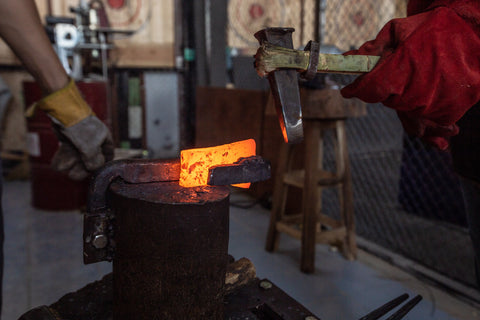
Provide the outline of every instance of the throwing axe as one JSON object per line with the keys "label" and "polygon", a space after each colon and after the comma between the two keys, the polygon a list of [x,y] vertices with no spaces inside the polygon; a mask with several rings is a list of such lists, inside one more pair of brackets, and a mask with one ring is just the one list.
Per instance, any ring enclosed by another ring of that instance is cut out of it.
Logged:
{"label": "throwing axe", "polygon": [[310,41],[304,50],[294,50],[292,36],[294,28],[266,28],[255,33],[255,37],[259,41],[260,46],[255,55],[255,68],[259,76],[268,78],[284,141],[291,144],[300,143],[303,139],[302,112],[297,73],[305,80],[310,80],[314,78],[317,72],[331,73],[360,74],[371,71],[381,57],[377,56],[360,55],[320,54],[320,46],[318,42]]}

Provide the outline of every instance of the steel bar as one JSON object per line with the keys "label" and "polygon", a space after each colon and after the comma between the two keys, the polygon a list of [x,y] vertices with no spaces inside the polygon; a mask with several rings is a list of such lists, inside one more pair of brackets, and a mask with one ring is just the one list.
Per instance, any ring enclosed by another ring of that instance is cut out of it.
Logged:
{"label": "steel bar", "polygon": [[374,320],[378,319],[408,299],[409,295],[408,294],[404,294],[386,303],[380,307],[374,310],[365,316],[359,319],[360,320]]}
{"label": "steel bar", "polygon": [[225,185],[263,181],[269,179],[271,176],[271,167],[270,162],[259,156],[251,156],[253,157],[241,158],[236,162],[232,164],[214,166],[209,169],[208,184],[211,185]]}
{"label": "steel bar", "polygon": [[410,300],[397,311],[386,320],[398,320],[403,319],[406,314],[422,300],[422,295],[418,295]]}

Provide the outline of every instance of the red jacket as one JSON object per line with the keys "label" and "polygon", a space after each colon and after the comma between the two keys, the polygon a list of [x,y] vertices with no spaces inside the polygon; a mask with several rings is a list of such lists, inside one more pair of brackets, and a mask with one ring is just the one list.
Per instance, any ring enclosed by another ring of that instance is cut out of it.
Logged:
{"label": "red jacket", "polygon": [[363,75],[342,90],[342,95],[347,98],[356,97],[370,103],[380,102],[396,110],[406,131],[411,134],[418,136],[442,149],[448,148],[448,137],[458,133],[456,123],[470,107],[480,100],[480,1],[468,0],[439,0],[433,1],[413,0],[408,3],[408,17],[390,21],[382,29],[374,40],[367,42],[358,49],[345,54],[359,54],[380,55],[381,59],[375,68],[367,74]]}

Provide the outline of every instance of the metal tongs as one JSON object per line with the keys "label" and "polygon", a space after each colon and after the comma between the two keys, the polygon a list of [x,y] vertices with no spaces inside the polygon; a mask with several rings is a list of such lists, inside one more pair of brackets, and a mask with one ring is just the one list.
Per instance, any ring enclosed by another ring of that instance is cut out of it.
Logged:
{"label": "metal tongs", "polygon": [[[375,320],[380,318],[401,304],[410,296],[406,293],[388,302],[358,320]],[[404,304],[404,305],[389,317],[385,320],[396,320],[403,319],[406,314],[422,300],[422,295],[417,295]]]}

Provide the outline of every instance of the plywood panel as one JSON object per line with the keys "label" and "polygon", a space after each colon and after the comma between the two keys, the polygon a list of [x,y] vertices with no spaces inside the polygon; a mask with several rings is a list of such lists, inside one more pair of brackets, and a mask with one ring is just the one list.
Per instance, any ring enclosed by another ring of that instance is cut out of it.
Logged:
{"label": "plywood panel", "polygon": [[[160,1],[150,0],[133,0],[125,2],[125,7],[118,9],[114,9],[109,6],[107,0],[102,0],[106,9],[111,26],[116,29],[131,30],[135,31],[134,35],[127,37],[118,35],[114,37],[114,42],[117,47],[117,52],[113,55],[115,63],[120,66],[143,67],[174,67],[174,57],[173,53],[174,43],[174,0],[164,0]],[[80,0],[51,0],[51,13],[55,16],[74,16],[70,11],[70,7],[77,7]],[[0,65],[21,65],[6,44],[0,41]],[[47,0],[36,0],[42,22],[48,10]]]}
{"label": "plywood panel", "polygon": [[[174,56],[174,0],[158,1],[145,1],[144,11],[145,11],[142,24],[132,26],[138,31],[132,36],[127,38],[115,40],[114,42],[116,46],[112,53],[113,58],[112,63],[119,67],[173,67],[175,59]],[[116,27],[115,20],[111,20],[112,27]]]}
{"label": "plywood panel", "polygon": [[[118,8],[113,8],[109,5],[107,0],[102,0],[107,14],[111,28],[122,30],[134,30],[135,34],[130,37],[122,37],[114,42],[125,47],[125,43],[146,44],[158,44],[173,43],[174,39],[174,0],[164,0],[160,1],[148,0],[133,0],[125,2],[124,7]],[[52,0],[52,11],[53,15],[66,16],[74,16],[68,8],[78,6],[78,0]]]}

